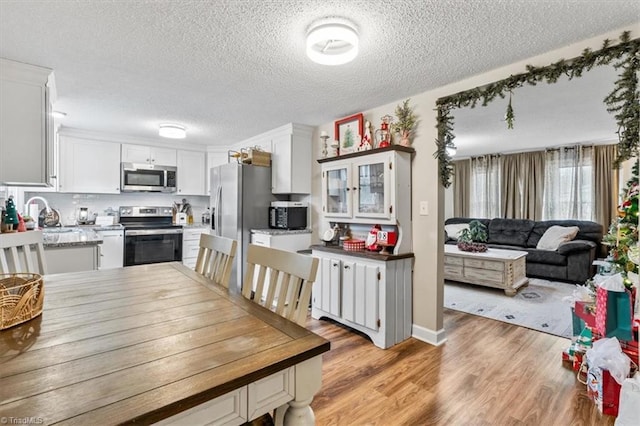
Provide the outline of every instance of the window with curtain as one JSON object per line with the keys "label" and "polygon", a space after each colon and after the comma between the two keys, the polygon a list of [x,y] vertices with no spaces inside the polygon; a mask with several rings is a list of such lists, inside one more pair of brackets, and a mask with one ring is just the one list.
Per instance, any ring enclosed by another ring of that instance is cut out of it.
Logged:
{"label": "window with curtain", "polygon": [[545,162],[545,176],[543,210],[542,220],[563,219],[594,220],[594,213],[595,191],[592,178],[594,170],[593,147],[576,146],[547,151]]}
{"label": "window with curtain", "polygon": [[500,189],[501,171],[499,157],[494,155],[473,158],[471,161],[471,174],[470,179],[471,189],[470,216],[478,218],[490,218],[501,217],[500,209],[501,203],[501,193]]}
{"label": "window with curtain", "polygon": [[[614,178],[611,159],[615,152],[615,145],[602,145],[598,146],[573,146],[550,150],[507,155],[501,157],[494,155],[471,158],[467,178],[469,204],[468,217],[491,218],[499,217],[538,220],[554,220],[571,219],[595,221],[608,228],[611,212],[615,213],[615,200],[617,184]],[[598,212],[603,206],[607,207],[606,212]]]}

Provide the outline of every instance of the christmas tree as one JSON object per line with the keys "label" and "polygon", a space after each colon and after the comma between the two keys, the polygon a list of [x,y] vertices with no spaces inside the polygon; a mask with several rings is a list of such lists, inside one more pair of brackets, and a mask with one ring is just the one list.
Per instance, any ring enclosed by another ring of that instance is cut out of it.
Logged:
{"label": "christmas tree", "polygon": [[617,272],[621,272],[623,276],[625,285],[630,288],[633,282],[637,282],[638,278],[638,265],[630,259],[637,250],[638,238],[638,221],[639,217],[638,200],[640,190],[639,187],[639,173],[640,163],[636,162],[632,169],[632,176],[626,184],[622,192],[622,201],[618,208],[618,218],[610,227],[608,232],[603,238],[603,242],[608,245],[610,249],[607,261],[613,264]]}
{"label": "christmas tree", "polygon": [[6,208],[5,213],[3,218],[3,222],[7,231],[11,232],[12,231],[16,231],[19,221],[17,213],[15,204],[12,197],[9,197],[6,203]]}

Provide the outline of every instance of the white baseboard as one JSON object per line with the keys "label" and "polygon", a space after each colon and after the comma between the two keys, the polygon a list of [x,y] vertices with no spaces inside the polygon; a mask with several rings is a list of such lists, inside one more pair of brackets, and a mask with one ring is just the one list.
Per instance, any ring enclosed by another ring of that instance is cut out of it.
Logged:
{"label": "white baseboard", "polygon": [[446,333],[444,329],[436,331],[419,326],[415,324],[412,324],[412,337],[425,342],[431,344],[435,346],[439,346],[446,342]]}

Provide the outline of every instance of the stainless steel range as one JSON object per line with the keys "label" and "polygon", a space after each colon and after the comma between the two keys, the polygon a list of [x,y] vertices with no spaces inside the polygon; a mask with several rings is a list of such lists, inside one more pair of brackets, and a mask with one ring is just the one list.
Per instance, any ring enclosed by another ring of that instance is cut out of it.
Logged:
{"label": "stainless steel range", "polygon": [[172,207],[124,206],[119,208],[120,222],[125,228],[124,266],[176,261],[182,261],[182,226],[172,224]]}

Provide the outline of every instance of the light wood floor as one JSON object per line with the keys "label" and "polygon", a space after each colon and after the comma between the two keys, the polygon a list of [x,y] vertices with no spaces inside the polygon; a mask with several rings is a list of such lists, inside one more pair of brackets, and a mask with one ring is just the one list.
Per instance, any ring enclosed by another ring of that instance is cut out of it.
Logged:
{"label": "light wood floor", "polygon": [[387,350],[377,348],[365,338],[332,322],[309,319],[307,325],[309,329],[331,341],[331,351],[323,355],[323,386],[312,402],[317,425],[543,425],[613,425],[614,417],[600,415],[592,402],[587,398],[584,386],[576,381],[574,372],[562,366],[561,351],[568,346],[569,340],[493,320],[445,309],[445,326],[448,341],[438,348],[412,338]]}

